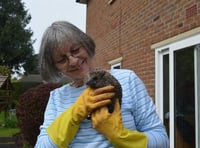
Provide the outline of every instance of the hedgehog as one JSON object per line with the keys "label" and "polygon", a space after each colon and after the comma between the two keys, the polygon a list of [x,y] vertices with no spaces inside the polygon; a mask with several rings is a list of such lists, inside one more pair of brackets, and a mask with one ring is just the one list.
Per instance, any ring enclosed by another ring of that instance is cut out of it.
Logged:
{"label": "hedgehog", "polygon": [[111,102],[112,103],[107,106],[109,113],[112,113],[114,110],[115,103],[118,98],[121,107],[122,97],[122,88],[118,80],[107,71],[99,68],[95,68],[97,69],[94,69],[87,75],[86,82],[85,82],[87,86],[93,89],[94,89],[110,85],[114,86],[114,89],[115,95],[112,99]]}

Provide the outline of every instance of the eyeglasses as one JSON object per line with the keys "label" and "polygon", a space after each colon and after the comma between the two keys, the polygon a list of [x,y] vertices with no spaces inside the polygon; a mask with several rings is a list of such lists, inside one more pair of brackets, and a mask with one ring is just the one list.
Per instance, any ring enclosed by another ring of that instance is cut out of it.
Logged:
{"label": "eyeglasses", "polygon": [[78,56],[78,54],[79,56],[83,48],[82,46],[78,46],[76,47],[72,49],[71,48],[70,55],[66,55],[68,54],[62,56],[57,60],[53,63],[57,64],[62,65],[62,64],[69,63],[69,59],[70,57],[77,58]]}

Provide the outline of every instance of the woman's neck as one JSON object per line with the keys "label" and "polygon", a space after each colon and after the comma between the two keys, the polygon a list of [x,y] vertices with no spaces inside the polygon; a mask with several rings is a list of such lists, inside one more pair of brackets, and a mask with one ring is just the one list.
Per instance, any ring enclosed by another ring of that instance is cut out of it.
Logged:
{"label": "woman's neck", "polygon": [[84,80],[82,79],[75,79],[77,80],[73,80],[70,85],[73,87],[77,87],[76,88],[80,87],[84,85]]}

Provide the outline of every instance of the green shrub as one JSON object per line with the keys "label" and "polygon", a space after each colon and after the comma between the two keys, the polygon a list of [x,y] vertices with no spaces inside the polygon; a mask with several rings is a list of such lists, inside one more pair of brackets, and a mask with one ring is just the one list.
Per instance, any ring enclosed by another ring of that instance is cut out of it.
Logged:
{"label": "green shrub", "polygon": [[11,70],[6,66],[4,66],[0,65],[0,74],[4,76],[10,76],[11,72]]}
{"label": "green shrub", "polygon": [[5,122],[5,127],[10,128],[17,128],[17,121],[16,117],[8,118],[10,117],[8,117]]}
{"label": "green shrub", "polygon": [[45,109],[49,98],[50,92],[52,90],[56,88],[62,86],[59,84],[42,84],[38,86],[30,89],[25,92],[21,95],[20,95],[16,109],[16,113],[18,121],[18,125],[20,129],[21,135],[30,145],[34,146],[36,142],[38,134],[39,134],[39,127],[43,122],[44,119],[43,118]]}

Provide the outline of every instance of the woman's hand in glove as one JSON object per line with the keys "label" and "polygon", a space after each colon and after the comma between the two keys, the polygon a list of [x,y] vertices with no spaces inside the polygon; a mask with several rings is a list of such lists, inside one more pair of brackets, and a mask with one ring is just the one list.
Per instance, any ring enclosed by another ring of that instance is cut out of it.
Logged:
{"label": "woman's hand in glove", "polygon": [[136,131],[137,130],[130,130],[126,128],[124,128],[121,116],[119,101],[116,101],[115,105],[114,112],[110,114],[108,111],[109,110],[105,107],[103,107],[99,109],[92,113],[92,117],[91,117],[93,125],[93,129],[94,128],[101,133],[117,148],[146,148],[147,146],[147,137],[144,133]]}
{"label": "woman's hand in glove", "polygon": [[73,111],[74,121],[76,122],[80,122],[83,120],[95,110],[99,108],[103,107],[111,103],[111,100],[114,95],[114,87],[112,86],[104,86],[106,87],[99,88],[94,90],[90,88],[88,88],[82,93],[74,104],[73,107]]}

